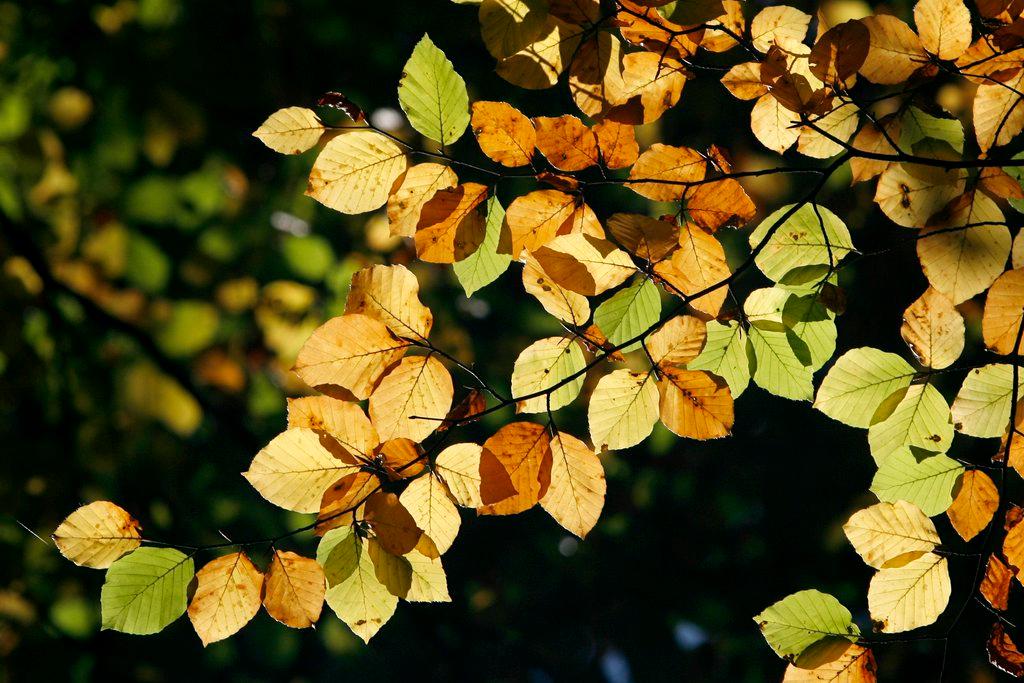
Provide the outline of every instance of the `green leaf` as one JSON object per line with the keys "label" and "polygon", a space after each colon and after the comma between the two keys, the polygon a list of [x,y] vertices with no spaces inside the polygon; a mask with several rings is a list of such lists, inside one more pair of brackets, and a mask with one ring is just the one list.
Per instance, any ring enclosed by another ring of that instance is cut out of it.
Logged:
{"label": "green leaf", "polygon": [[455,71],[452,64],[441,50],[434,45],[428,36],[424,35],[415,48],[405,67],[398,89],[399,100],[413,127],[423,135],[445,146],[452,144],[462,135],[470,121],[468,96],[464,80]]}
{"label": "green leaf", "polygon": [[[966,377],[952,405],[952,413],[955,430],[971,436],[984,438],[1002,436],[1008,428],[1013,390],[1013,366],[1006,364],[991,364],[972,370]],[[1024,370],[1018,373],[1018,385],[1024,384]]]}
{"label": "green leaf", "polygon": [[393,614],[397,605],[397,597],[391,594],[377,577],[372,557],[351,527],[341,527],[330,531],[322,538],[317,550],[317,562],[321,564],[328,582],[325,598],[327,603],[342,621],[366,643]]}
{"label": "green leaf", "polygon": [[114,562],[107,571],[101,594],[102,628],[138,635],[158,633],[186,611],[188,586],[194,575],[194,566],[192,558],[172,548],[142,547]]}
{"label": "green leaf", "polygon": [[801,362],[813,370],[817,370],[824,366],[832,357],[836,349],[837,332],[833,313],[822,304],[815,295],[800,296],[792,294],[786,301],[782,311],[782,321],[788,331],[790,343]]}
{"label": "green leaf", "polygon": [[814,407],[832,418],[851,426],[865,428],[869,427],[877,410],[886,398],[910,385],[915,373],[914,369],[898,355],[867,347],[860,347],[849,351],[839,358],[829,371],[818,390]]}
{"label": "green leaf", "polygon": [[[661,309],[661,302],[658,288],[651,280],[643,280],[619,291],[599,306],[594,313],[594,321],[612,344],[617,345],[644,332],[659,320]],[[626,352],[642,348],[638,341],[622,350]]]}
{"label": "green leaf", "polygon": [[747,352],[747,336],[741,325],[736,320],[723,323],[712,320],[707,323],[705,344],[700,354],[686,365],[687,369],[706,370],[725,379],[734,398],[742,394],[747,387],[751,376],[750,361]]}
{"label": "green leaf", "polygon": [[512,260],[510,255],[498,252],[499,239],[505,216],[505,211],[496,197],[492,196],[487,200],[487,215],[484,240],[474,253],[462,260],[453,263],[453,269],[456,276],[468,297],[480,289],[497,279],[508,267]]}
{"label": "green leaf", "polygon": [[906,445],[936,453],[944,453],[950,448],[954,434],[949,405],[939,391],[931,384],[911,385],[906,391],[898,391],[882,403],[895,405],[890,415],[869,426],[868,439],[872,455],[879,465],[890,455]]}
{"label": "green leaf", "polygon": [[806,350],[806,346],[792,335],[792,331],[783,324],[783,310],[790,293],[783,289],[775,287],[756,290],[750,294],[744,304],[744,310],[749,322],[748,338],[754,358],[753,379],[759,386],[773,394],[795,400],[811,400],[813,395],[812,372],[798,355],[793,343],[795,341]]}
{"label": "green leaf", "polygon": [[329,586],[333,586],[346,580],[355,570],[358,565],[361,551],[361,545],[358,537],[351,526],[343,526],[328,531],[321,539],[317,549],[316,559],[323,569]]}
{"label": "green leaf", "polygon": [[[847,226],[831,211],[819,205],[804,204],[778,227],[755,258],[755,263],[768,278],[785,285],[801,285],[821,279],[854,248]],[[750,244],[753,249],[765,239],[769,231],[793,205],[780,208],[762,221],[749,237]]]}
{"label": "green leaf", "polygon": [[778,655],[791,661],[812,645],[825,638],[840,637],[856,642],[861,632],[852,621],[851,613],[834,597],[816,590],[805,590],[790,595],[767,608],[754,618],[768,643]]}
{"label": "green leaf", "polygon": [[926,113],[916,107],[910,106],[901,118],[901,129],[899,145],[902,150],[912,151],[915,144],[926,139],[938,140],[946,143],[959,153],[963,152],[965,135],[962,123],[957,118],[939,118]]}
{"label": "green leaf", "polygon": [[953,489],[965,469],[960,463],[944,455],[926,455],[905,446],[890,454],[879,468],[872,481],[870,489],[883,502],[902,500],[915,504],[928,516],[935,516],[949,509],[953,499]]}
{"label": "green leaf", "polygon": [[[520,396],[546,390],[585,368],[586,361],[579,343],[568,337],[554,337],[540,340],[523,351],[516,360],[511,379],[512,396]],[[578,396],[585,378],[581,375],[546,395],[520,401],[517,405],[517,413],[542,413],[548,410],[556,410],[570,403]]]}

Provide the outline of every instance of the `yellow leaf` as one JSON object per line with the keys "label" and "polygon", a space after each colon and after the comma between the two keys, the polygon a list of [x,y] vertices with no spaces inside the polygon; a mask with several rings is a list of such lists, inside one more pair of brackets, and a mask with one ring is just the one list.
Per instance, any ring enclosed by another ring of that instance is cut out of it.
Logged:
{"label": "yellow leaf", "polygon": [[275,112],[252,134],[272,150],[285,154],[298,154],[308,150],[318,143],[325,130],[324,126],[312,110],[300,107],[287,107]]}
{"label": "yellow leaf", "polygon": [[970,541],[989,524],[999,505],[999,491],[990,477],[981,470],[965,470],[955,490],[953,503],[946,512],[956,532],[966,541]]}
{"label": "yellow leaf", "polygon": [[454,390],[450,374],[441,362],[432,356],[415,356],[405,358],[383,378],[370,397],[369,404],[369,417],[384,441],[403,436],[419,443],[439,426],[451,406]]}
{"label": "yellow leaf", "polygon": [[860,19],[870,33],[870,46],[867,57],[858,72],[872,82],[880,84],[896,84],[904,82],[919,68],[929,60],[923,48],[920,39],[908,25],[894,16],[878,14]]}
{"label": "yellow leaf", "polygon": [[469,257],[483,243],[485,232],[485,218],[479,209],[487,198],[489,187],[476,183],[465,183],[455,187],[438,190],[430,200],[423,205],[415,234],[415,244],[418,258],[423,261],[434,263],[453,263]]}
{"label": "yellow leaf", "polygon": [[947,297],[935,289],[930,287],[904,311],[901,335],[917,359],[923,366],[938,369],[947,367],[957,360],[963,351],[965,340],[965,327],[963,318]]}
{"label": "yellow leaf", "polygon": [[882,502],[861,510],[853,514],[842,528],[856,551],[869,566],[879,569],[889,566],[899,566],[925,553],[929,553],[941,542],[933,522],[915,505],[903,500],[899,500],[894,503]]}
{"label": "yellow leaf", "polygon": [[793,664],[788,664],[782,683],[876,683],[876,661],[871,650],[848,642],[840,645],[845,648],[841,656],[816,666],[812,669],[799,667]]}
{"label": "yellow leaf", "polygon": [[414,237],[421,212],[425,204],[430,201],[439,190],[455,187],[458,182],[456,174],[447,166],[435,163],[422,163],[411,167],[405,173],[398,188],[387,200],[387,212],[392,236]]}
{"label": "yellow leaf", "polygon": [[813,119],[814,126],[826,132],[827,136],[808,126],[804,127],[800,132],[798,140],[798,151],[805,156],[822,159],[834,156],[844,151],[844,146],[832,138],[840,140],[844,143],[848,142],[856,131],[860,121],[860,111],[854,104],[846,103],[837,107],[822,117]]}
{"label": "yellow leaf", "polygon": [[682,366],[697,357],[703,348],[706,337],[706,324],[701,320],[691,315],[682,315],[670,319],[646,339],[645,346],[654,363],[663,368],[677,365]]}
{"label": "yellow leaf", "polygon": [[662,377],[658,383],[660,394],[660,416],[666,427],[678,436],[700,440],[719,438],[729,435],[734,421],[733,399],[725,381],[703,371],[687,370],[669,367],[661,369]]}
{"label": "yellow leaf", "polygon": [[597,140],[592,131],[576,117],[568,115],[557,117],[537,117],[533,119],[537,135],[537,147],[552,166],[563,171],[578,171],[597,164],[599,160]]}
{"label": "yellow leaf", "polygon": [[637,160],[639,153],[639,147],[636,139],[634,126],[606,119],[597,123],[592,129],[596,137],[602,161],[607,168],[612,169],[625,168],[632,165]]}
{"label": "yellow leaf", "polygon": [[517,109],[504,102],[495,102],[479,101],[472,104],[471,126],[482,152],[494,161],[508,167],[524,166],[530,163],[537,140],[537,134],[532,122]]}
{"label": "yellow leaf", "polygon": [[328,207],[344,213],[356,214],[374,210],[384,205],[391,193],[392,187],[407,168],[408,160],[403,150],[394,142],[381,134],[370,131],[351,131],[335,137],[325,145],[311,169],[307,194]]}
{"label": "yellow leaf", "polygon": [[620,94],[615,103],[621,106],[608,115],[625,123],[638,124],[646,124],[654,122],[679,101],[687,79],[687,72],[682,63],[674,59],[654,52],[642,51],[627,54],[623,59],[623,86]]}
{"label": "yellow leaf", "polygon": [[480,515],[512,515],[531,508],[545,495],[550,483],[552,464],[551,440],[547,430],[543,425],[525,422],[516,422],[504,426],[483,444],[483,449],[494,456],[508,474],[516,493],[496,503],[487,504],[477,509]]}
{"label": "yellow leaf", "polygon": [[784,153],[788,149],[798,140],[800,133],[799,119],[797,115],[782,106],[777,99],[770,95],[764,95],[757,100],[751,111],[751,129],[756,138],[767,148],[780,154]]}
{"label": "yellow leaf", "polygon": [[[331,584],[326,593],[326,601],[342,621],[346,623],[353,632],[365,642],[369,641],[392,616],[397,605],[397,600],[378,579],[369,553],[360,540],[356,539],[355,551],[345,551],[344,568],[339,568],[340,580]],[[343,533],[352,531],[339,529],[330,533]],[[321,546],[329,539],[325,536]],[[329,579],[332,572],[327,572]]]}
{"label": "yellow leaf", "polygon": [[624,88],[622,67],[621,42],[609,32],[599,32],[579,46],[570,66],[568,83],[571,96],[584,115],[599,118],[618,101]]}
{"label": "yellow leaf", "polygon": [[774,44],[791,53],[806,54],[810,49],[802,42],[807,32],[811,16],[792,7],[781,5],[762,9],[750,23],[750,33],[754,48],[766,54]]}
{"label": "yellow leaf", "polygon": [[288,399],[288,429],[304,428],[328,434],[351,454],[371,461],[379,443],[379,437],[363,410],[357,404],[332,398],[327,396],[310,396],[306,397]]}
{"label": "yellow leaf", "polygon": [[548,15],[546,3],[541,0],[484,0],[480,3],[479,16],[482,37],[489,52],[497,59],[503,59],[512,55],[533,43],[542,35]]}
{"label": "yellow leaf", "polygon": [[322,609],[326,587],[326,583],[323,571],[316,561],[289,551],[280,551],[275,549],[266,575],[263,603],[268,614],[280,623],[293,628],[304,628],[313,626],[318,620]]}
{"label": "yellow leaf", "polygon": [[952,60],[958,58],[967,50],[971,43],[972,32],[970,12],[962,0],[919,0],[914,8],[914,20],[918,30],[923,47],[930,52],[943,60]]}
{"label": "yellow leaf", "polygon": [[585,365],[585,359],[578,341],[568,337],[550,337],[531,344],[517,357],[511,378],[512,394],[517,397],[543,392],[548,393],[517,401],[516,412],[539,413],[556,410],[574,401],[582,388],[584,379],[582,375],[553,390],[555,385],[582,370]]}
{"label": "yellow leaf", "polygon": [[264,576],[242,551],[217,558],[208,563],[196,573],[197,586],[188,610],[188,616],[204,646],[226,638],[237,632],[255,616],[261,607]]}
{"label": "yellow leaf", "polygon": [[344,475],[357,471],[361,464],[345,451],[336,454],[324,446],[319,434],[309,429],[296,428],[287,430],[276,437],[255,456],[248,470],[242,474],[258,492],[269,501],[283,508],[304,513],[317,512],[320,508],[321,497],[330,485]]}
{"label": "yellow leaf", "polygon": [[616,213],[609,217],[607,223],[608,231],[625,250],[633,255],[651,262],[660,261],[679,246],[680,228],[673,222],[653,218],[639,214],[625,213]]}
{"label": "yellow leaf", "polygon": [[509,205],[505,218],[511,243],[507,252],[517,259],[523,250],[533,252],[559,235],[570,234],[580,232],[603,238],[604,232],[592,210],[578,198],[557,190],[538,190],[518,197]]}
{"label": "yellow leaf", "polygon": [[408,602],[450,602],[447,585],[446,575],[440,558],[431,558],[415,550],[403,556],[410,563],[411,573],[411,584],[405,598]]}
{"label": "yellow leaf", "polygon": [[731,275],[722,245],[715,237],[696,225],[686,224],[680,234],[680,248],[674,252],[671,260],[658,262],[655,267],[655,273],[670,285],[674,294],[691,296],[713,287],[715,288],[689,302],[692,307],[713,317],[718,315],[728,293],[728,287],[720,284]]}
{"label": "yellow leaf", "polygon": [[539,503],[561,526],[583,539],[597,522],[604,504],[606,489],[605,475],[600,459],[584,442],[568,434],[560,432],[551,440],[552,462],[550,485]]}
{"label": "yellow leaf", "polygon": [[413,480],[401,494],[400,501],[409,512],[419,528],[434,542],[438,552],[442,554],[448,550],[457,536],[461,522],[458,510],[453,503],[445,483],[431,475],[426,475]]}
{"label": "yellow leaf", "polygon": [[906,227],[923,227],[963,191],[964,184],[962,171],[952,171],[907,164],[892,164],[880,175],[874,199],[881,209],[893,222]]}
{"label": "yellow leaf", "polygon": [[310,386],[335,385],[346,389],[358,400],[366,399],[387,369],[404,355],[408,343],[397,339],[382,322],[366,315],[352,314],[332,318],[315,330],[299,351],[293,370]]}
{"label": "yellow leaf", "polygon": [[606,240],[580,233],[557,236],[534,252],[534,257],[551,279],[560,286],[586,296],[595,296],[621,284],[638,271],[628,254]]}
{"label": "yellow leaf", "polygon": [[588,409],[588,420],[591,437],[597,451],[623,449],[638,444],[650,434],[659,417],[659,395],[656,381],[650,373],[619,369],[606,375],[600,379],[591,397]]}
{"label": "yellow leaf", "polygon": [[1011,142],[1024,128],[1024,105],[1021,101],[1021,93],[1024,88],[1024,68],[1005,82],[986,83],[979,86],[974,99],[973,110],[973,118],[977,140],[982,152],[988,152],[993,146],[1002,146]]}
{"label": "yellow leaf", "polygon": [[127,512],[113,503],[106,501],[96,501],[77,509],[62,522],[53,533],[52,537],[60,553],[77,565],[95,568],[107,568],[121,556],[134,550],[141,545],[141,525]]}
{"label": "yellow leaf", "polygon": [[351,526],[355,510],[364,503],[382,487],[377,475],[361,470],[346,474],[336,481],[323,493],[314,533],[318,535],[323,535],[335,528]]}
{"label": "yellow leaf", "polygon": [[686,188],[686,184],[702,180],[706,173],[706,163],[704,157],[694,150],[684,147],[675,147],[659,143],[655,143],[642,153],[630,171],[628,187],[642,196],[655,201],[674,201],[682,198]]}
{"label": "yellow leaf", "polygon": [[768,93],[768,87],[761,81],[761,64],[757,62],[745,62],[733,66],[721,79],[722,85],[735,97],[741,100],[751,100],[759,98]]}
{"label": "yellow leaf", "polygon": [[550,278],[533,256],[526,256],[522,277],[525,290],[536,298],[548,313],[559,319],[576,326],[584,324],[590,317],[590,308],[588,299],[582,295],[561,287]]}
{"label": "yellow leaf", "polygon": [[385,266],[376,265],[359,271],[353,275],[344,313],[361,313],[382,322],[398,337],[425,340],[429,335],[433,320],[430,310],[419,301],[419,285],[414,275],[402,265]]}
{"label": "yellow leaf", "polygon": [[1021,326],[1024,325],[1024,269],[1005,271],[991,286],[986,298],[982,323],[983,338],[987,347],[999,354],[1019,354],[1024,345],[1015,347]]}
{"label": "yellow leaf", "polygon": [[553,86],[571,59],[580,42],[583,32],[582,28],[549,16],[542,27],[540,36],[530,44],[498,63],[496,70],[499,76],[513,84],[526,89],[543,89]]}
{"label": "yellow leaf", "polygon": [[472,443],[460,443],[448,447],[439,454],[435,462],[435,473],[442,478],[453,498],[459,505],[471,508],[478,508],[507,498],[516,492],[507,472],[492,452],[483,450],[482,446]]}
{"label": "yellow leaf", "polygon": [[951,587],[947,560],[932,553],[928,553],[902,566],[880,569],[871,580],[868,592],[868,600],[870,615],[877,629],[884,633],[895,633],[907,631],[934,623],[947,606],[951,592]]}

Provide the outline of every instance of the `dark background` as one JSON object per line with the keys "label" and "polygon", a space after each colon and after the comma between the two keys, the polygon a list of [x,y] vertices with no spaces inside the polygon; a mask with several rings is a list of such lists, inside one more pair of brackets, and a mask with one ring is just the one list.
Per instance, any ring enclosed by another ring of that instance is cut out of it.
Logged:
{"label": "dark background", "polygon": [[[190,543],[267,536],[303,523],[264,502],[239,475],[259,447],[284,427],[284,399],[304,390],[286,371],[296,347],[322,321],[341,310],[350,273],[367,261],[409,262],[408,246],[391,244],[379,219],[340,216],[301,196],[314,153],[281,158],[249,135],[270,112],[287,105],[311,105],[322,91],[341,90],[369,111],[397,106],[395,88],[404,61],[424,31],[446,52],[470,86],[471,99],[505,99],[532,115],[576,113],[564,85],[537,94],[520,91],[499,79],[479,37],[476,8],[445,2],[231,1],[145,0],[111,3],[34,1],[0,3],[0,210],[19,225],[0,237],[0,655],[5,680],[387,680],[411,677],[442,680],[764,681],[780,679],[784,667],[763,641],[751,616],[792,591],[813,587],[837,595],[867,631],[866,592],[870,571],[846,543],[840,527],[851,512],[875,500],[867,491],[873,471],[864,432],[835,423],[805,404],[773,397],[753,386],[738,400],[735,435],[713,444],[679,440],[659,426],[648,443],[604,458],[610,487],[602,520],[586,541],[578,544],[539,508],[512,518],[464,518],[460,537],[445,558],[452,604],[405,604],[367,647],[327,611],[315,631],[290,631],[262,613],[238,636],[203,649],[185,617],[157,636],[136,637],[98,630],[101,572],[71,566],[45,538],[79,503],[113,499],[141,520],[149,538]],[[504,387],[517,352],[558,328],[522,290],[517,266],[468,304],[448,268],[416,264],[425,302],[436,312],[434,340]],[[902,310],[926,288],[911,248],[842,271],[850,308],[839,320],[840,350],[871,344],[909,356],[898,335]],[[681,104],[641,136],[673,144],[726,146],[744,169],[779,163],[749,135],[749,104],[732,99],[710,71],[686,86]],[[843,170],[820,199],[848,221],[858,247],[868,252],[909,233],[888,223],[870,203],[873,187],[850,188]],[[947,681],[994,681],[983,647],[990,616],[973,604],[948,644]],[[915,642],[877,648],[883,681],[937,680],[943,643]],[[747,183],[764,216],[803,191],[781,180]],[[622,209],[645,210],[634,194],[607,191],[587,198],[601,217]],[[77,277],[74,296],[61,282],[32,279],[32,254],[43,253],[54,272]],[[964,600],[975,560],[953,557],[954,609]],[[959,438],[958,454],[982,462],[997,443]],[[579,405],[564,410],[559,424],[585,437],[585,420]],[[119,330],[87,301],[114,309],[138,332]],[[734,265],[743,259],[746,232],[724,235]],[[970,356],[977,347],[979,310],[966,303]],[[959,542],[943,517],[939,532],[961,553],[976,550]],[[466,439],[485,438],[507,415],[467,432]],[[469,133],[454,149],[468,159],[479,155]],[[740,281],[739,296],[766,283],[753,273]],[[177,370],[205,405],[166,378]],[[304,534],[289,548],[311,555],[314,540]],[[950,398],[960,382],[954,374],[940,384]],[[889,7],[907,19],[910,5],[899,1]],[[736,52],[705,63],[735,64]],[[787,164],[817,165],[792,153]],[[299,225],[298,236],[277,228]]]}

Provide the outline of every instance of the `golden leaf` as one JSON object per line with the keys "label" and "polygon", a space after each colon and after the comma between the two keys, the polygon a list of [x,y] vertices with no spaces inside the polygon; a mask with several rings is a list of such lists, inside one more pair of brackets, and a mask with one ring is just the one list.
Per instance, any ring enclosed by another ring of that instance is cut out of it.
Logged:
{"label": "golden leaf", "polygon": [[188,610],[188,616],[204,646],[226,638],[237,632],[255,616],[261,607],[264,576],[242,551],[213,559],[196,573],[197,586]]}
{"label": "golden leaf", "polygon": [[551,441],[552,462],[550,484],[540,501],[541,505],[560,525],[580,538],[584,538],[598,521],[604,503],[606,488],[604,469],[599,458],[584,442],[568,434],[559,432]]}
{"label": "golden leaf", "polygon": [[959,358],[964,348],[965,338],[965,327],[963,318],[947,297],[935,289],[930,287],[904,311],[900,333],[905,342],[923,366],[938,369],[948,367]]}
{"label": "golden leaf", "polygon": [[387,200],[387,212],[392,236],[414,237],[421,212],[425,204],[431,200],[437,191],[454,187],[458,182],[458,178],[450,167],[435,163],[422,163],[411,167],[405,173],[397,190]]}
{"label": "golden leaf", "polygon": [[272,150],[285,154],[297,154],[307,151],[318,143],[325,130],[322,123],[312,110],[300,107],[287,107],[275,112],[252,134]]}
{"label": "golden leaf", "polygon": [[495,456],[510,478],[516,493],[496,503],[482,505],[477,512],[482,515],[506,515],[515,514],[531,508],[539,502],[548,489],[551,480],[552,460],[551,440],[547,430],[543,425],[525,422],[514,422],[503,427],[483,443],[483,450]]}
{"label": "golden leaf", "polygon": [[955,488],[953,502],[947,513],[952,526],[965,541],[970,541],[989,524],[999,505],[999,491],[990,477],[981,470],[966,470]]}
{"label": "golden leaf", "polygon": [[275,549],[265,579],[265,586],[263,604],[269,615],[279,622],[292,628],[305,628],[313,626],[319,619],[323,605],[326,588],[325,576],[319,564],[314,560],[289,551],[280,551]]}
{"label": "golden leaf", "polygon": [[79,508],[68,516],[55,530],[52,537],[60,553],[79,566],[105,569],[121,556],[134,550],[141,545],[141,525],[127,512],[113,503],[106,501],[97,501]]}
{"label": "golden leaf", "polygon": [[376,265],[361,270],[353,275],[344,313],[361,313],[382,322],[398,337],[425,340],[429,335],[433,320],[430,310],[419,301],[419,285],[414,275],[406,267],[399,265],[388,266]]}
{"label": "golden leaf", "polygon": [[384,441],[398,437],[404,437],[419,442],[432,433],[439,425],[451,406],[454,390],[450,374],[441,362],[433,356],[411,356],[404,359],[382,379],[369,399],[369,417]]}
{"label": "golden leaf", "polygon": [[487,198],[489,187],[476,183],[465,183],[453,188],[439,189],[430,200],[423,205],[414,238],[417,254],[420,260],[433,263],[452,263],[463,260],[474,252],[484,240],[485,228],[485,217],[479,210]]}
{"label": "golden leaf", "polygon": [[392,140],[376,132],[357,130],[339,135],[328,142],[318,156],[310,172],[307,194],[326,206],[343,213],[356,214],[374,210],[384,205],[391,193],[392,187],[407,168],[408,160],[403,150]]}
{"label": "golden leaf", "polygon": [[473,132],[483,153],[496,162],[508,167],[524,166],[530,163],[536,143],[537,135],[533,123],[517,109],[504,102],[495,102],[479,101],[473,103],[471,123]]}

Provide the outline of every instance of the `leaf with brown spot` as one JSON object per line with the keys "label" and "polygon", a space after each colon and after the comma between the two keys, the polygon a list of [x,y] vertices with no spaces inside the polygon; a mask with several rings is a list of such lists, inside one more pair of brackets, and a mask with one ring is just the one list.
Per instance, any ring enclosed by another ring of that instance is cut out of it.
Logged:
{"label": "leaf with brown spot", "polygon": [[360,470],[344,476],[334,483],[323,493],[314,533],[320,537],[332,529],[349,525],[353,517],[354,510],[368,500],[370,496],[380,489],[380,480],[372,473]]}
{"label": "leaf with brown spot", "polygon": [[557,236],[579,232],[603,238],[604,232],[593,211],[577,197],[555,190],[536,190],[515,199],[508,207],[505,218],[509,244],[507,252],[517,259],[524,249],[529,252],[534,252]]}
{"label": "leaf with brown spot", "polygon": [[379,444],[379,437],[363,410],[358,404],[325,396],[310,396],[287,399],[288,421],[288,429],[304,428],[327,434],[351,455],[369,462]]}
{"label": "leaf with brown spot", "polygon": [[607,119],[597,123],[592,129],[596,137],[601,159],[607,169],[617,169],[629,167],[637,160],[639,153],[639,147],[636,139],[634,126]]}
{"label": "leaf with brown spot", "polygon": [[686,189],[686,184],[703,180],[706,173],[706,161],[702,155],[690,148],[678,147],[655,143],[642,153],[630,171],[628,187],[638,194],[654,201],[674,201],[682,198]]}
{"label": "leaf with brown spot", "polygon": [[660,412],[661,420],[669,430],[681,437],[705,440],[724,437],[730,434],[734,419],[733,401],[729,388],[724,381],[704,371],[691,371],[661,366],[662,376],[658,383],[660,394]]}
{"label": "leaf with brown spot", "polygon": [[208,563],[196,573],[197,587],[188,609],[188,616],[204,646],[227,638],[242,629],[259,611],[262,601],[264,578],[262,574],[242,551],[216,558]]}
{"label": "leaf with brown spot", "polygon": [[79,508],[68,516],[55,530],[52,537],[60,553],[77,565],[95,568],[107,568],[121,556],[138,548],[141,544],[141,525],[127,512],[113,503],[106,501],[97,501]]}
{"label": "leaf with brown spot", "polygon": [[628,254],[609,241],[582,234],[576,233],[556,237],[534,252],[534,256],[543,269],[555,283],[571,291],[587,296],[595,296],[621,284],[638,271]]}
{"label": "leaf with brown spot", "polygon": [[397,190],[388,198],[387,213],[392,235],[408,237],[414,236],[424,205],[428,203],[439,190],[453,188],[459,182],[456,174],[447,166],[435,163],[422,163],[409,168],[405,173]]}
{"label": "leaf with brown spot", "polygon": [[943,60],[955,59],[964,53],[971,44],[972,30],[970,12],[962,0],[919,0],[914,7],[914,20],[918,30],[923,48]]}
{"label": "leaf with brown spot", "polygon": [[390,139],[376,132],[365,130],[355,130],[335,137],[328,142],[318,156],[311,170],[306,194],[328,207],[347,214],[358,214],[376,209],[384,205],[391,193],[393,184],[402,176],[408,166],[408,159],[403,149]]}
{"label": "leaf with brown spot", "polygon": [[549,162],[556,168],[563,171],[578,171],[597,164],[599,160],[597,141],[592,131],[576,117],[568,115],[557,117],[537,117],[533,120],[537,133],[537,147]]}
{"label": "leaf with brown spot", "polygon": [[313,626],[319,619],[323,605],[326,588],[326,582],[323,570],[315,560],[301,556],[293,552],[274,549],[270,565],[265,576],[265,585],[263,605],[270,616],[279,622],[292,628],[305,628]]}
{"label": "leaf with brown spot", "polygon": [[434,263],[452,263],[463,260],[474,252],[484,240],[485,230],[485,218],[480,209],[488,196],[489,186],[476,183],[465,183],[453,188],[440,189],[422,208],[415,232],[415,244],[418,257],[424,261]]}
{"label": "leaf with brown spot", "polygon": [[713,232],[724,225],[742,227],[756,216],[757,207],[739,182],[731,178],[727,178],[698,185],[687,189],[684,197],[686,214],[698,225]]}
{"label": "leaf with brown spot", "polygon": [[622,65],[621,42],[609,32],[601,31],[581,44],[574,57],[569,69],[568,83],[571,96],[582,112],[591,117],[599,117],[620,100],[624,87]]}
{"label": "leaf with brown spot", "polygon": [[587,297],[562,287],[553,281],[540,265],[534,257],[527,255],[523,269],[522,278],[524,289],[538,300],[547,312],[558,319],[576,326],[583,325],[590,318],[591,310]]}
{"label": "leaf with brown spot", "polygon": [[479,145],[484,154],[494,161],[508,167],[524,166],[530,163],[536,144],[537,135],[532,121],[517,109],[504,102],[477,101],[472,104],[471,127]]}
{"label": "leaf with brown spot", "polygon": [[959,358],[964,349],[965,335],[964,319],[945,295],[930,287],[905,310],[900,331],[902,337],[917,359],[923,366],[938,369],[948,367]]}
{"label": "leaf with brown spot", "polygon": [[383,322],[397,337],[425,340],[428,336],[433,322],[432,312],[419,301],[419,286],[414,274],[402,265],[375,265],[361,270],[353,275],[345,308],[345,313],[361,313]]}
{"label": "leaf with brown spot", "polygon": [[719,284],[731,275],[723,247],[715,237],[696,225],[686,224],[680,235],[680,248],[676,250],[670,260],[662,261],[655,265],[655,273],[673,287],[672,294],[691,296],[715,286],[716,288],[689,302],[692,307],[711,316],[717,316],[720,311],[728,292],[728,287]]}

